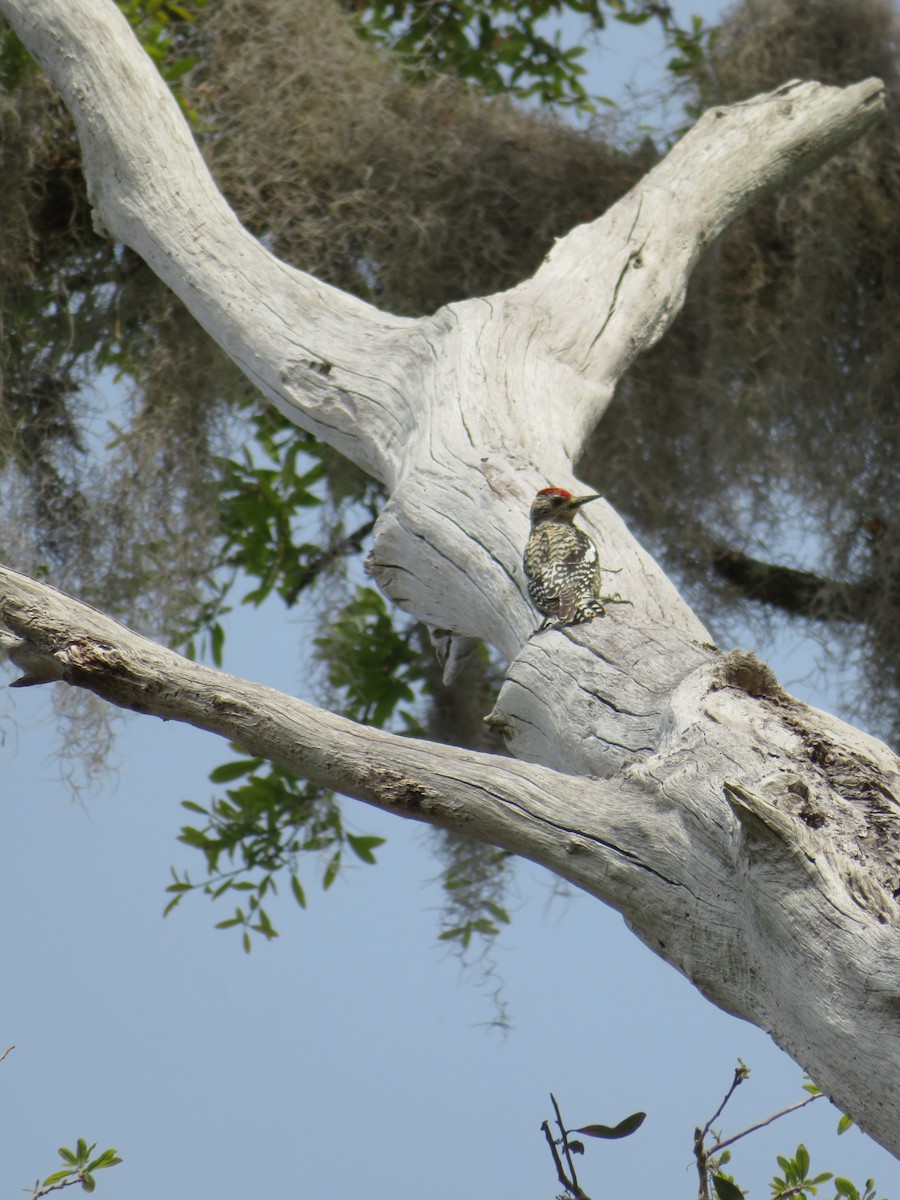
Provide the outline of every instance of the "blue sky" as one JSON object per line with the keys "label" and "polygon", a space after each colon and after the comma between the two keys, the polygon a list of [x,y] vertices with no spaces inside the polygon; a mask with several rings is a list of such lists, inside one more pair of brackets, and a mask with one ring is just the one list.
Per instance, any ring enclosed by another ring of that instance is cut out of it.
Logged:
{"label": "blue sky", "polygon": [[[540,1130],[553,1089],[571,1125],[614,1121],[639,1108],[650,1114],[640,1133],[619,1143],[590,1145],[579,1176],[593,1196],[693,1196],[697,1190],[691,1156],[692,1130],[717,1108],[739,1056],[753,1069],[719,1124],[730,1133],[801,1097],[801,1071],[758,1030],[716,1010],[629,933],[618,915],[585,896],[556,900],[548,874],[523,863],[498,959],[515,1028],[505,1038],[490,1028],[491,1002],[435,942],[441,896],[425,830],[348,801],[346,814],[353,830],[387,836],[376,866],[351,869],[324,895],[307,873],[308,912],[285,900],[272,907],[281,938],[244,956],[236,934],[211,929],[231,911],[191,899],[162,920],[169,865],[198,866],[174,838],[181,821],[180,800],[209,798],[208,772],[228,755],[226,745],[199,731],[149,718],[122,719],[113,778],[77,803],[60,780],[48,697],[41,689],[0,693],[4,849],[0,1051],[16,1043],[0,1070],[7,1102],[0,1188],[8,1196],[56,1168],[55,1148],[81,1136],[118,1149],[125,1163],[98,1178],[99,1195],[144,1200],[164,1194],[236,1200],[249,1194],[304,1196],[550,1200],[559,1190]],[[774,1157],[806,1142],[816,1168],[879,1182],[879,1194],[900,1200],[900,1165],[855,1130],[835,1140],[836,1111],[822,1100],[735,1150],[734,1171],[756,1198],[776,1168]],[[273,603],[229,618],[226,669],[297,695],[307,694],[304,646],[314,631]],[[652,59],[654,33],[611,24],[618,49],[603,52],[598,90],[615,95],[637,59]],[[746,636],[797,694],[834,711],[832,699],[809,690],[810,650],[788,636],[765,646]],[[681,6],[709,15],[720,5]]]}

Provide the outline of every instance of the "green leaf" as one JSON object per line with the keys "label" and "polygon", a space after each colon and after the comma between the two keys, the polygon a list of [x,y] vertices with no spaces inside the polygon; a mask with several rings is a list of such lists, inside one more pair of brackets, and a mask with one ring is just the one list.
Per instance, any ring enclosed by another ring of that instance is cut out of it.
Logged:
{"label": "green leaf", "polygon": [[347,840],[357,857],[364,862],[373,865],[377,862],[372,850],[384,844],[385,839],[377,836],[359,836],[348,833]]}
{"label": "green leaf", "polygon": [[292,874],[291,879],[291,888],[295,899],[301,908],[306,909],[306,901],[305,894],[297,874]]}
{"label": "green leaf", "polygon": [[650,12],[642,13],[631,13],[626,11],[622,11],[615,14],[615,19],[620,22],[631,25],[636,26],[642,25],[648,22],[654,14]]}
{"label": "green leaf", "polygon": [[714,1174],[712,1180],[714,1189],[719,1200],[744,1200],[744,1194],[741,1190],[732,1180],[721,1174]]}
{"label": "green leaf", "polygon": [[166,69],[164,76],[167,82],[171,83],[185,74],[197,64],[198,60],[197,56],[190,56],[183,59],[171,67]]}
{"label": "green leaf", "polygon": [[67,1169],[58,1171],[46,1177],[43,1182],[44,1187],[54,1184],[76,1173],[75,1170]]}
{"label": "green leaf", "polygon": [[838,1135],[842,1135],[849,1129],[853,1127],[854,1122],[848,1115],[843,1114],[838,1122],[837,1131]]}
{"label": "green leaf", "polygon": [[323,890],[328,890],[332,885],[339,871],[341,858],[340,851],[337,851],[328,864],[324,873],[322,885]]}
{"label": "green leaf", "polygon": [[810,1164],[810,1156],[805,1146],[801,1143],[797,1149],[795,1159],[799,1172],[801,1181],[806,1178]]}
{"label": "green leaf", "polygon": [[459,939],[464,933],[464,926],[456,926],[442,932],[439,936],[438,941],[450,941]]}
{"label": "green leaf", "polygon": [[[210,782],[217,783],[226,783],[250,774],[262,764],[263,760],[258,758],[252,758],[233,761],[222,764],[211,771],[209,775]],[[201,812],[206,811],[200,808]]]}
{"label": "green leaf", "polygon": [[84,1174],[81,1181],[81,1185],[83,1190],[89,1193],[95,1191],[96,1183],[92,1175],[88,1174]]}
{"label": "green leaf", "polygon": [[76,1155],[73,1151],[66,1147],[58,1147],[58,1153],[61,1159],[71,1165],[75,1165],[77,1160]]}
{"label": "green leaf", "polygon": [[117,1165],[123,1161],[117,1154],[116,1150],[110,1148],[101,1153],[98,1157],[88,1164],[87,1170],[92,1171]]}
{"label": "green leaf", "polygon": [[834,1185],[839,1195],[847,1198],[847,1200],[859,1200],[859,1194],[856,1188],[850,1180],[840,1177],[835,1177],[834,1181]]}
{"label": "green leaf", "polygon": [[623,1138],[635,1132],[643,1124],[647,1113],[637,1112],[625,1118],[618,1125],[611,1127],[600,1123],[578,1128],[572,1131],[590,1136],[609,1140]]}

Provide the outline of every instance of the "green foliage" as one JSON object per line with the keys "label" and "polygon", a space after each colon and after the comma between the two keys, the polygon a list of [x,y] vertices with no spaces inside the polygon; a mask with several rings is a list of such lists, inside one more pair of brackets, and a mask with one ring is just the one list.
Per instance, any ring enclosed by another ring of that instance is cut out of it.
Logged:
{"label": "green foliage", "polygon": [[691,16],[690,26],[683,28],[670,21],[666,29],[667,46],[672,55],[666,65],[676,89],[681,91],[687,99],[683,109],[690,120],[688,124],[676,130],[668,140],[673,141],[683,135],[713,101],[714,93],[711,69],[719,33],[719,27],[707,25],[697,14]]}
{"label": "green foliage", "polygon": [[37,70],[35,62],[19,38],[9,28],[5,28],[0,35],[0,87],[4,92],[11,93],[17,89],[25,76]]}
{"label": "green foliage", "polygon": [[712,1176],[713,1187],[718,1200],[744,1200],[744,1194],[729,1176],[724,1175],[720,1173],[717,1173]]}
{"label": "green foliage", "polygon": [[654,19],[660,23],[673,56],[666,66],[676,81],[695,79],[704,67],[714,43],[715,27],[705,26],[701,18],[693,15],[689,28],[679,27],[668,4],[645,0],[499,0],[343,0],[353,13],[361,37],[392,50],[413,78],[424,79],[434,72],[447,72],[469,81],[487,95],[503,94],[522,100],[535,100],[543,106],[571,107],[587,114],[595,111],[595,99],[586,92],[582,79],[587,71],[580,61],[586,50],[582,44],[564,45],[559,28],[548,28],[569,15],[583,18],[582,39],[604,30],[608,12],[617,22],[640,26]]}
{"label": "green foliage", "polygon": [[[198,56],[192,52],[196,23],[206,7],[207,0],[186,0],[182,3],[175,3],[170,0],[116,0],[117,5],[129,23],[145,51],[175,95],[187,119],[194,121],[197,113],[185,103],[179,91],[178,82],[198,63]],[[18,37],[8,28],[0,36],[0,83],[5,92],[15,91],[27,73],[36,70],[35,64]]]}
{"label": "green foliage", "polygon": [[[378,485],[352,469],[345,472],[343,484],[334,485],[334,453],[272,411],[250,417],[251,443],[236,459],[222,460],[220,523],[221,561],[226,570],[210,583],[208,598],[179,640],[191,656],[205,650],[217,665],[222,665],[225,637],[223,623],[235,588],[248,585],[239,602],[258,606],[275,593],[291,608],[308,588],[350,554],[358,552],[371,529]],[[241,930],[243,948],[249,952],[255,934],[270,941],[278,935],[264,901],[278,892],[278,878],[286,872],[293,898],[304,909],[307,895],[300,878],[300,860],[313,854],[321,863],[321,886],[328,891],[341,870],[347,850],[357,860],[371,865],[382,839],[346,831],[335,794],[300,780],[279,766],[256,759],[241,758],[221,764],[209,774],[212,784],[236,784],[205,806],[186,799],[184,809],[202,816],[206,824],[183,826],[178,840],[200,852],[205,859],[205,876],[197,881],[173,868],[167,915],[188,892],[200,891],[215,901],[232,892],[241,894],[232,916],[217,923],[216,928]],[[413,683],[422,675],[408,629],[398,634],[381,596],[363,586],[335,615],[326,635],[317,639],[318,652],[343,712],[354,719],[381,727],[394,717],[398,704],[414,702]],[[325,547],[309,538],[309,513],[322,505],[322,497],[313,490],[327,479],[333,494],[367,506],[369,515],[348,537],[340,526],[329,534]],[[399,712],[404,729],[419,731],[411,712]]]}
{"label": "green foliage", "polygon": [[863,1191],[859,1192],[849,1180],[839,1177],[835,1177],[835,1186],[837,1195],[848,1200],[875,1200],[876,1194],[876,1187],[873,1179],[867,1179]]}
{"label": "green foliage", "polygon": [[193,51],[193,41],[196,22],[205,9],[207,0],[187,0],[183,3],[174,3],[169,0],[115,0],[140,41],[142,46],[175,96],[185,116],[195,125],[198,112],[185,101],[178,85],[179,81],[200,61]]}
{"label": "green foliage", "polygon": [[631,1135],[641,1126],[646,1118],[646,1113],[636,1112],[623,1119],[613,1127],[600,1123],[592,1124],[570,1131],[600,1139],[609,1140],[618,1140]]}
{"label": "green foliage", "polygon": [[813,1196],[817,1194],[819,1186],[833,1178],[832,1172],[825,1172],[810,1178],[810,1157],[805,1145],[799,1144],[793,1158],[777,1156],[777,1160],[783,1173],[783,1177],[775,1176],[770,1184],[772,1200],[783,1200],[790,1196]]}
{"label": "green foliage", "polygon": [[[361,37],[388,48],[403,62],[412,78],[424,79],[434,72],[448,72],[472,83],[487,95],[502,94],[535,101],[545,106],[571,107],[590,114],[596,108],[581,79],[587,73],[580,61],[586,50],[582,44],[564,45],[558,28],[551,32],[548,26],[568,15],[584,18],[583,36],[595,35],[606,26],[605,8],[618,21],[638,26],[656,18],[668,33],[677,29],[668,5],[643,0],[490,0],[343,0],[354,14]],[[680,60],[693,61],[692,54],[704,45],[695,29],[676,44]]]}
{"label": "green foliage", "polygon": [[701,17],[694,14],[691,18],[691,24],[687,29],[671,25],[668,29],[670,48],[676,52],[667,64],[667,69],[675,78],[680,80],[695,79],[707,66],[709,58],[715,47],[719,27],[706,25]]}
{"label": "green foliage", "polygon": [[[430,647],[416,622],[393,615],[382,595],[369,586],[358,586],[341,606],[333,602],[332,591],[343,586],[334,573],[370,533],[382,494],[378,485],[272,411],[248,418],[252,448],[222,463],[220,526],[222,572],[208,584],[208,597],[179,640],[193,657],[200,651],[222,666],[225,637],[223,621],[238,590],[241,603],[257,606],[274,594],[290,608],[319,580],[329,575],[329,619],[314,645],[337,710],[355,721],[421,736],[424,732],[414,707],[440,683]],[[167,914],[190,892],[200,891],[214,900],[238,892],[240,901],[217,928],[240,930],[244,948],[249,951],[255,934],[269,940],[278,935],[265,901],[286,872],[294,900],[305,909],[307,896],[300,875],[301,859],[312,854],[318,858],[322,889],[330,888],[349,855],[371,865],[382,839],[345,831],[337,797],[260,760],[243,758],[220,764],[209,777],[217,785],[238,784],[204,805],[184,800],[184,808],[203,817],[205,824],[184,826],[178,840],[203,854],[205,870],[200,880],[174,869]],[[466,958],[474,944],[484,949],[510,919],[502,903],[509,880],[508,853],[438,833],[438,854],[444,861],[443,879],[447,898],[439,937]],[[325,492],[360,516],[358,526],[348,535],[340,524],[310,538],[310,515],[322,513]],[[492,974],[494,964],[479,958],[485,976]]]}
{"label": "green foliage", "polygon": [[205,860],[206,878],[194,882],[187,871],[180,874],[173,868],[173,883],[166,889],[172,897],[164,910],[167,916],[187,893],[200,890],[214,901],[232,892],[241,896],[232,916],[217,923],[216,929],[241,929],[243,949],[249,953],[254,933],[270,941],[278,934],[263,903],[268,895],[278,893],[277,876],[288,873],[292,897],[301,908],[306,908],[306,896],[298,873],[301,856],[316,856],[322,863],[322,888],[328,890],[341,868],[344,851],[348,848],[360,862],[375,864],[374,850],[384,842],[382,838],[356,835],[345,830],[340,810],[332,793],[301,780],[276,765],[257,758],[244,758],[221,764],[210,773],[211,783],[237,783],[206,807],[191,800],[181,802],[186,810],[204,817],[204,825],[183,826],[178,840],[200,852]]}
{"label": "green foliage", "polygon": [[[271,421],[256,421],[253,451],[245,447],[239,460],[225,460],[220,488],[224,563],[238,567],[257,584],[241,601],[258,606],[275,590],[290,607],[313,578],[323,550],[316,544],[299,540],[298,513],[322,503],[311,488],[323,478],[324,468],[311,458],[317,444],[292,427],[279,429]],[[268,465],[256,465],[261,456]],[[302,455],[305,460],[300,469],[297,464]]]}
{"label": "green foliage", "polygon": [[442,851],[445,861],[443,884],[447,899],[442,915],[442,930],[439,941],[455,944],[462,954],[469,950],[474,938],[489,939],[496,937],[502,927],[510,923],[509,914],[500,902],[505,892],[504,870],[512,857],[509,852],[492,847],[485,847],[465,839],[453,838],[446,842]]}
{"label": "green foliage", "polygon": [[[183,826],[178,839],[205,856],[205,878],[197,882],[173,869],[173,882],[167,889],[172,897],[165,910],[167,915],[187,893],[200,890],[215,901],[228,893],[241,893],[242,903],[216,928],[241,930],[244,949],[250,951],[253,933],[270,940],[278,935],[263,902],[269,893],[277,894],[277,876],[287,871],[294,900],[304,909],[307,903],[298,868],[302,856],[315,855],[322,863],[322,890],[328,890],[341,870],[346,849],[361,863],[375,864],[374,852],[384,839],[346,832],[334,793],[300,780],[283,768],[256,758],[242,758],[219,765],[209,775],[213,784],[237,783],[205,806],[186,799],[182,807],[205,818],[204,826]],[[394,717],[400,703],[415,700],[412,684],[422,674],[409,638],[395,631],[383,599],[370,588],[360,587],[332,622],[330,636],[318,639],[319,651],[327,660],[329,680],[341,698],[341,708],[354,719],[381,727]],[[408,731],[419,729],[411,713],[400,710],[399,716]]]}
{"label": "green foliage", "polygon": [[[273,592],[292,608],[303,593],[348,556],[359,552],[374,523],[374,514],[381,491],[376,483],[337,457],[331,449],[299,429],[273,409],[247,417],[250,437],[237,458],[220,458],[219,509],[220,547],[216,557],[222,567],[215,577],[206,581],[206,599],[197,607],[193,622],[174,639],[191,658],[206,653],[217,666],[221,666],[225,635],[221,619],[232,610],[231,597],[237,585],[249,582],[253,585],[241,595],[240,603],[259,607]],[[353,502],[364,511],[359,525],[348,534],[339,523],[330,531],[324,531],[318,521],[314,541],[310,536],[309,511],[321,507],[323,498],[312,489],[325,482],[334,499]],[[338,477],[335,466],[338,459],[344,468]]]}
{"label": "green foliage", "polygon": [[31,1195],[31,1200],[37,1200],[51,1192],[79,1183],[85,1192],[94,1192],[96,1185],[95,1175],[98,1170],[112,1167],[122,1162],[115,1149],[108,1149],[93,1157],[96,1143],[88,1145],[85,1139],[79,1137],[74,1150],[64,1146],[59,1148],[58,1153],[64,1165],[63,1169],[53,1172],[44,1179],[43,1183],[37,1182]]}
{"label": "green foliage", "polygon": [[790,1197],[802,1198],[816,1195],[822,1184],[832,1181],[835,1191],[833,1200],[876,1200],[876,1187],[873,1179],[867,1179],[861,1191],[848,1179],[825,1172],[810,1177],[810,1157],[805,1145],[799,1144],[793,1158],[776,1156],[783,1175],[773,1177],[770,1186],[770,1200],[786,1200]]}
{"label": "green foliage", "polygon": [[358,31],[364,38],[389,48],[404,61],[411,76],[422,78],[433,72],[449,72],[471,82],[487,94],[508,94],[522,99],[533,98],[540,102],[589,110],[593,107],[581,80],[586,71],[579,61],[585,50],[580,46],[563,47],[559,31],[548,37],[539,24],[566,11],[584,16],[590,29],[599,30],[605,25],[600,0],[478,0],[377,0],[364,4],[347,3],[356,13]]}
{"label": "green foliage", "polygon": [[566,1191],[558,1200],[568,1200],[576,1197],[580,1200],[590,1200],[578,1182],[573,1155],[585,1155],[585,1145],[581,1140],[571,1138],[573,1132],[604,1140],[615,1140],[627,1137],[636,1132],[644,1122],[646,1114],[642,1112],[633,1113],[613,1126],[597,1123],[571,1130],[566,1129],[558,1102],[551,1091],[550,1096],[553,1105],[559,1136],[555,1139],[551,1133],[549,1120],[543,1121],[541,1128],[550,1149],[559,1181],[564,1184]]}
{"label": "green foliage", "polygon": [[[832,1172],[822,1172],[812,1175],[809,1152],[801,1142],[793,1157],[776,1155],[782,1174],[774,1176],[770,1183],[770,1200],[800,1200],[817,1196],[823,1185],[834,1179],[835,1194],[832,1200],[876,1200],[874,1180],[869,1179],[861,1193],[849,1180],[834,1176]],[[731,1155],[728,1149],[707,1160],[709,1175],[717,1200],[743,1200],[745,1194],[731,1175],[722,1173],[721,1168],[730,1161]],[[755,1131],[757,1125],[727,1140],[733,1142]],[[792,1106],[776,1115],[782,1117],[795,1110],[797,1106]],[[813,1084],[805,1088],[815,1095],[821,1094]]]}
{"label": "green foliage", "polygon": [[395,716],[399,717],[406,732],[419,735],[422,729],[411,711],[398,706],[413,703],[416,697],[414,686],[422,680],[424,674],[421,653],[412,636],[413,623],[401,630],[395,626],[383,596],[371,587],[359,586],[354,596],[328,624],[326,634],[315,640],[318,656],[325,663],[328,683],[339,694],[342,713],[354,720],[382,728]]}
{"label": "green foliage", "polygon": [[[712,1129],[712,1124],[722,1113],[734,1092],[750,1075],[750,1069],[739,1059],[731,1085],[713,1117],[695,1132],[694,1153],[701,1176],[707,1176],[717,1200],[742,1200],[745,1194],[731,1175],[722,1173],[722,1168],[732,1159],[729,1147],[763,1127],[805,1107],[823,1095],[819,1087],[810,1081],[805,1082],[802,1089],[809,1094],[805,1099],[788,1106],[767,1119],[725,1138]],[[788,1200],[795,1197],[799,1200],[816,1196],[822,1185],[834,1179],[836,1194],[832,1200],[875,1200],[875,1184],[867,1179],[864,1191],[860,1193],[851,1182],[826,1171],[811,1176],[810,1156],[805,1146],[800,1144],[792,1158],[776,1156],[783,1175],[773,1177],[770,1186],[770,1200]],[[837,1132],[842,1134],[851,1123],[847,1117],[841,1117]],[[712,1136],[714,1143],[708,1150],[705,1143],[708,1133]],[[701,1196],[707,1196],[707,1189],[702,1187]]]}

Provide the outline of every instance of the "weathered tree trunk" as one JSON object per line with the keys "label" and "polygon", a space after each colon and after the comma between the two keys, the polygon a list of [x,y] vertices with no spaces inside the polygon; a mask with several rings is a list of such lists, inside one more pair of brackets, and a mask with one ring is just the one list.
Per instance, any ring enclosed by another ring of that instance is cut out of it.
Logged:
{"label": "weathered tree trunk", "polygon": [[679,308],[696,259],[727,223],[763,194],[785,187],[861,134],[884,104],[879,80],[841,89],[793,83],[742,104],[708,112],[660,165],[604,216],[560,239],[536,275],[508,292],[450,306],[423,320],[396,319],[277,261],[240,226],[219,195],[168,92],[111,2],[103,0],[0,0],[3,11],[56,84],[77,121],[96,221],[147,260],[274,405],[385,482],[391,497],[377,523],[369,565],[383,591],[449,641],[483,637],[511,661],[491,717],[518,761],[417,742],[361,727],[260,687],[187,662],[42,584],[0,572],[0,611],[6,647],[30,684],[58,678],[130,708],[200,725],[348,795],[497,844],[533,859],[619,909],[636,933],[718,1005],[765,1028],[863,1128],[900,1154],[900,762],[883,744],[786,695],[767,668],[748,654],[719,652],[668,580],[608,507],[597,503],[585,514],[625,603],[589,625],[534,634],[535,616],[525,597],[521,564],[530,496],[546,483],[575,488],[571,466],[633,357],[659,338]]}

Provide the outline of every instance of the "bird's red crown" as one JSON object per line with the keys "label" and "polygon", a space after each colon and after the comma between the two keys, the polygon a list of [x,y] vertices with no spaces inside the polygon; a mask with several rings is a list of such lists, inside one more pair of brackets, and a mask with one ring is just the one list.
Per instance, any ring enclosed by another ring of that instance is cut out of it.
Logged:
{"label": "bird's red crown", "polygon": [[540,490],[537,494],[541,496],[552,496],[550,495],[560,496],[568,500],[573,498],[570,492],[564,489],[553,487],[549,487]]}

